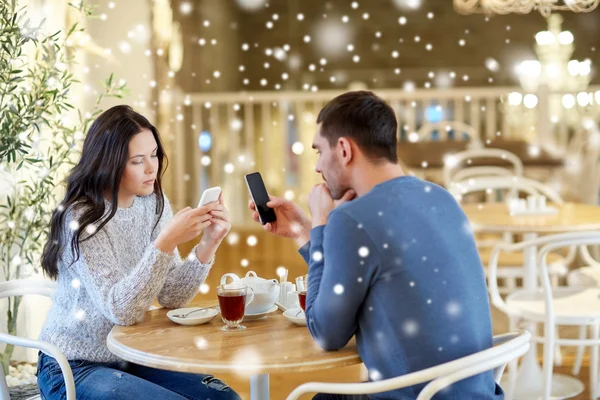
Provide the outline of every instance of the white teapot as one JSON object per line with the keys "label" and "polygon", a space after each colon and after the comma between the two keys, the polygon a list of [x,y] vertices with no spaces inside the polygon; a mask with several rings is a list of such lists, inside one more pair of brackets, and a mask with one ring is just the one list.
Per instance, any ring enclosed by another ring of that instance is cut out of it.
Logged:
{"label": "white teapot", "polygon": [[246,307],[245,314],[257,314],[266,312],[273,307],[279,296],[280,288],[278,281],[275,279],[265,279],[258,277],[254,271],[248,271],[245,277],[239,278],[236,274],[232,273],[224,274],[221,278],[220,284],[223,285],[227,283],[227,279],[228,277],[235,281],[239,281],[249,286],[254,292],[254,299]]}

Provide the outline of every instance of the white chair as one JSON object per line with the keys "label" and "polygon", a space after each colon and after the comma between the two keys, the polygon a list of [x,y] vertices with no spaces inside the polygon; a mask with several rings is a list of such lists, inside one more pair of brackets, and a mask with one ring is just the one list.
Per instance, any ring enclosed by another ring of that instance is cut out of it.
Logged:
{"label": "white chair", "polygon": [[493,369],[495,382],[499,383],[505,367],[507,363],[520,357],[528,351],[530,346],[530,332],[523,331],[494,336],[494,347],[436,366],[402,376],[374,382],[360,383],[331,383],[311,382],[300,385],[290,393],[286,400],[297,400],[303,395],[309,393],[354,394],[374,394],[408,387],[423,383],[430,382],[422,390],[416,400],[429,400],[438,392],[444,388],[456,382]]}
{"label": "white chair", "polygon": [[[30,348],[34,348],[39,349],[55,358],[59,365],[62,371],[66,388],[66,400],[76,400],[74,380],[70,366],[67,360],[58,347],[46,342],[18,337],[10,334],[0,333],[0,342]],[[0,283],[0,299],[17,296],[30,295],[39,295],[51,297],[57,285],[55,282],[40,280],[25,279],[27,280],[13,280]],[[10,397],[5,375],[0,367],[0,398],[8,400]],[[39,400],[40,396],[36,396],[27,400]]]}
{"label": "white chair", "polygon": [[[552,203],[563,204],[563,200],[558,193],[548,186],[535,180],[517,176],[508,177],[502,176],[472,178],[451,183],[447,189],[460,203],[468,194],[481,192],[489,194],[505,193],[501,200],[518,196],[520,192],[529,195],[542,195],[548,198]],[[516,288],[517,279],[522,279],[524,272],[522,254],[505,254],[500,260],[500,268],[497,276],[502,279],[504,284],[500,290],[503,295],[513,292]],[[576,249],[574,248],[564,257],[558,254],[551,254],[552,276],[558,276],[565,275],[568,271],[567,267],[576,258]],[[486,275],[491,249],[498,241],[498,236],[493,240],[483,241],[481,240],[477,243]],[[508,235],[502,239],[507,242],[512,242],[512,237]]]}
{"label": "white chair", "polygon": [[[580,267],[569,272],[567,276],[567,285],[573,287],[600,287],[600,263],[592,257],[586,245],[580,248],[580,253],[584,266]],[[579,346],[576,353],[576,358],[572,370],[572,375],[579,375],[583,358],[584,346]],[[587,326],[580,326],[579,331],[579,338],[584,339],[587,335]]]}
{"label": "white chair", "polygon": [[[489,176],[523,176],[524,167],[522,162],[517,155],[506,150],[490,148],[468,150],[449,155],[444,161],[443,174],[443,183],[447,188],[451,183],[471,178]],[[472,160],[494,160],[507,166],[471,166]]]}
{"label": "white chair", "polygon": [[[534,240],[514,244],[499,243],[492,252],[489,268],[489,289],[492,303],[512,319],[518,319],[544,324],[544,337],[534,336],[534,342],[542,342],[544,346],[543,377],[543,399],[550,399],[555,345],[582,346],[591,346],[592,350],[590,366],[590,388],[591,398],[595,399],[600,394],[598,390],[598,368],[600,344],[600,288],[580,287],[553,287],[550,280],[547,258],[550,253],[562,248],[570,248],[600,244],[600,231],[588,231],[544,236]],[[500,295],[497,283],[498,260],[501,251],[520,252],[531,246],[543,246],[538,253],[538,270],[542,283],[542,288],[534,290],[519,290],[503,299]],[[555,337],[555,330],[558,325],[565,325],[591,327],[593,332],[591,340],[581,336],[577,339],[560,339]],[[510,367],[511,383],[515,384],[516,374],[516,364]]]}

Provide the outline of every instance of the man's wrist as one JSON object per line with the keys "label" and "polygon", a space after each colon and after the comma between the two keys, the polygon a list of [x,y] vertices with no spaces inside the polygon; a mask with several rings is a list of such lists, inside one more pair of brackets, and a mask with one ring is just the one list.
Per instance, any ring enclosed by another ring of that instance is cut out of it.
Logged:
{"label": "man's wrist", "polygon": [[298,248],[302,248],[307,243],[310,241],[310,230],[303,230],[297,238],[295,238],[295,240],[298,246]]}
{"label": "man's wrist", "polygon": [[312,228],[315,228],[319,226],[322,226],[327,224],[327,217],[316,217],[312,219]]}

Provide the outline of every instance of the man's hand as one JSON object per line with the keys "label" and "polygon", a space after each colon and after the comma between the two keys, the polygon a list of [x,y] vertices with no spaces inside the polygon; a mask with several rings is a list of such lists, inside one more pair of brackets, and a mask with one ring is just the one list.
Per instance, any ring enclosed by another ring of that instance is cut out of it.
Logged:
{"label": "man's hand", "polygon": [[[278,197],[270,196],[270,200],[266,205],[275,211],[276,217],[276,221],[272,223],[268,223],[263,226],[265,230],[279,236],[294,239],[298,244],[300,248],[309,241],[311,225],[309,218],[299,206],[293,202]],[[251,200],[248,207],[252,212],[252,216],[255,221],[259,222],[259,216],[254,204]]]}
{"label": "man's hand", "polygon": [[324,225],[327,223],[328,217],[330,212],[337,207],[342,204],[352,200],[357,196],[354,190],[350,189],[345,192],[341,199],[337,200],[333,199],[325,183],[322,183],[315,186],[309,195],[308,202],[312,217],[312,227]]}

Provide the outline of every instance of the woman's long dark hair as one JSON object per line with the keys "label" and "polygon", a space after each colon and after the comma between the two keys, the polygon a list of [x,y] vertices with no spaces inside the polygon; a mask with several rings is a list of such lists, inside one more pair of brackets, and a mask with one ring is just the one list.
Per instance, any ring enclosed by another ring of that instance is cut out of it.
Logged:
{"label": "woman's long dark hair", "polygon": [[[53,279],[58,278],[58,267],[64,247],[69,244],[76,261],[80,255],[79,246],[82,234],[90,224],[95,224],[96,228],[82,240],[87,240],[103,227],[115,214],[117,210],[119,186],[129,158],[128,149],[130,140],[144,129],[151,131],[157,143],[157,156],[159,164],[154,189],[157,199],[156,215],[161,216],[164,208],[164,203],[161,180],[167,161],[157,130],[147,119],[126,105],[119,105],[106,110],[93,122],[84,141],[81,158],[68,177],[65,197],[52,216],[49,237],[42,254],[41,265],[46,274]],[[70,243],[64,243],[69,235],[65,235],[66,213],[74,210],[82,211],[78,216],[78,228],[74,230]],[[104,193],[109,193],[112,206],[105,217]]]}

